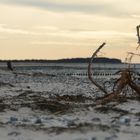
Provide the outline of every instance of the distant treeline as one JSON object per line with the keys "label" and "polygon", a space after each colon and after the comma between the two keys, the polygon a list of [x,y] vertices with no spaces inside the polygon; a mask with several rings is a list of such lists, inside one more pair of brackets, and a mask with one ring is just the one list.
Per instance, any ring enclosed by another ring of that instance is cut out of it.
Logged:
{"label": "distant treeline", "polygon": [[[90,58],[72,58],[70,59],[65,59],[51,60],[39,59],[41,60],[37,59],[39,60],[34,59],[28,60],[29,59],[23,60],[0,60],[0,62],[5,62],[9,61],[14,62],[36,62],[41,63],[39,62],[44,63],[88,63],[90,60]],[[99,58],[94,58],[93,62],[96,63],[122,63],[120,59],[112,58],[98,57]]]}

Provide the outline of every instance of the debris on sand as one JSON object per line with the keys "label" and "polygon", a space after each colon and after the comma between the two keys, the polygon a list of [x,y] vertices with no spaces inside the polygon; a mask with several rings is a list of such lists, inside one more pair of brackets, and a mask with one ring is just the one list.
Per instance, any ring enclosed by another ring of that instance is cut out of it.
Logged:
{"label": "debris on sand", "polygon": [[82,95],[65,95],[59,96],[61,95],[54,95],[57,97],[54,97],[55,100],[60,101],[75,102],[81,103],[80,102],[84,103],[88,101],[93,101],[93,99],[89,97],[86,97]]}

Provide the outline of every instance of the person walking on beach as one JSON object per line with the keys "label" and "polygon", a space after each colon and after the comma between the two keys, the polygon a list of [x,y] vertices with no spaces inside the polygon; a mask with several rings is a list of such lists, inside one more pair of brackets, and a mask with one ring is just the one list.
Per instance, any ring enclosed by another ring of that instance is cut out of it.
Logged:
{"label": "person walking on beach", "polygon": [[12,66],[11,61],[7,61],[7,68],[12,71],[13,71],[13,67]]}

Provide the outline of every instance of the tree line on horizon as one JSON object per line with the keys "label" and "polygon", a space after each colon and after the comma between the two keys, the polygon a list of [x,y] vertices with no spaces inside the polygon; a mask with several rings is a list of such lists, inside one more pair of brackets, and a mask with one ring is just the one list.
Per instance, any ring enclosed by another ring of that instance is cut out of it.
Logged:
{"label": "tree line on horizon", "polygon": [[[90,59],[91,58],[67,58],[65,59],[50,60],[44,59],[32,59],[18,60],[0,60],[0,62],[5,62],[9,61],[14,62],[40,62],[44,63],[42,62],[47,63],[89,63]],[[93,61],[93,63],[121,63],[123,62],[119,59],[113,58],[99,57],[97,59],[96,57]]]}

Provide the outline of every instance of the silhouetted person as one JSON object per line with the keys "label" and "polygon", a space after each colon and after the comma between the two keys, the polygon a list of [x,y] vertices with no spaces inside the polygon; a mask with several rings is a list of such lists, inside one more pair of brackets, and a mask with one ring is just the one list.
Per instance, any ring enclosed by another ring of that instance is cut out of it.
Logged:
{"label": "silhouetted person", "polygon": [[13,71],[13,67],[12,66],[11,61],[7,61],[7,68],[12,71]]}

